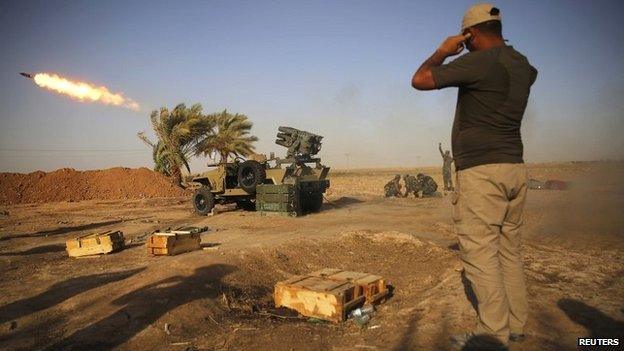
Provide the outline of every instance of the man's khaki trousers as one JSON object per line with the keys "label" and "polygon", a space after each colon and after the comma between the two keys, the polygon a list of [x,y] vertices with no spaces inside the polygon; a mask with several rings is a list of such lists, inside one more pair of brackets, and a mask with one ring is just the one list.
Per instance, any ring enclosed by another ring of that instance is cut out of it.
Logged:
{"label": "man's khaki trousers", "polygon": [[494,335],[507,345],[510,331],[516,333],[523,333],[528,311],[524,273],[520,245],[520,236],[523,223],[523,212],[527,190],[527,172],[524,164],[488,164],[474,167],[457,172],[457,187],[453,200],[453,216],[465,273],[472,286],[478,301],[478,323],[475,333],[480,334],[484,333]]}

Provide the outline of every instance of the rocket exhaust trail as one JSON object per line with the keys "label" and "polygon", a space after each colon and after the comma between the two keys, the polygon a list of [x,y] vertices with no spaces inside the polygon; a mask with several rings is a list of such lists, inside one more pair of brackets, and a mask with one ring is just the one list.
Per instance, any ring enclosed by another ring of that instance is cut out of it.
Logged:
{"label": "rocket exhaust trail", "polygon": [[138,112],[140,108],[138,103],[120,93],[113,93],[103,86],[96,86],[86,82],[74,81],[61,77],[55,74],[39,73],[35,74],[31,73],[19,72],[24,77],[33,79],[37,86],[65,95],[82,102],[96,102],[109,105],[124,107]]}

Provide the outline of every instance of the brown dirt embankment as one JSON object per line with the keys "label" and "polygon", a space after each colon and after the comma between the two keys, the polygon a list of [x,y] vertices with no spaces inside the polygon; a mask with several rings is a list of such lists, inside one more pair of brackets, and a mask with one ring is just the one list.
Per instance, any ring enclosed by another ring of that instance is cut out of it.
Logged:
{"label": "brown dirt embankment", "polygon": [[136,169],[117,167],[104,170],[79,171],[69,168],[64,168],[47,173],[38,171],[27,174],[15,173],[0,173],[0,204],[5,205],[12,204],[69,201],[77,201],[94,199],[111,200],[185,196],[185,190],[174,185],[166,177],[147,168],[140,168]]}

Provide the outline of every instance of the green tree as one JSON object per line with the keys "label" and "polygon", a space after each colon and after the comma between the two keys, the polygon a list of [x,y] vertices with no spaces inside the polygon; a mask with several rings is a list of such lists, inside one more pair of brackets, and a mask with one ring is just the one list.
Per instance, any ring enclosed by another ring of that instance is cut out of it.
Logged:
{"label": "green tree", "polygon": [[181,185],[182,180],[181,167],[185,166],[189,172],[188,159],[195,151],[198,145],[214,134],[215,119],[203,115],[201,104],[194,104],[189,108],[184,104],[179,104],[173,110],[169,111],[166,107],[162,107],[159,111],[155,110],[151,113],[150,118],[153,130],[158,139],[158,143],[152,143],[155,165],[155,169],[160,169],[171,176],[175,184]]}
{"label": "green tree", "polygon": [[202,140],[198,142],[195,151],[196,155],[201,155],[212,157],[218,154],[219,158],[219,162],[223,163],[227,162],[230,156],[247,156],[253,152],[255,148],[253,144],[258,138],[249,134],[253,124],[244,114],[231,114],[225,110],[221,112],[205,116],[214,122],[215,127],[214,132],[208,135]]}
{"label": "green tree", "polygon": [[[167,150],[162,142],[158,141],[154,142],[144,135],[144,132],[138,132],[137,135],[139,139],[152,148],[152,154],[154,165],[154,170],[167,176],[171,176],[171,172],[169,167],[169,163],[168,159]],[[188,149],[183,155],[183,164],[189,174],[190,172],[190,166],[188,161],[193,153],[192,149],[186,148]]]}

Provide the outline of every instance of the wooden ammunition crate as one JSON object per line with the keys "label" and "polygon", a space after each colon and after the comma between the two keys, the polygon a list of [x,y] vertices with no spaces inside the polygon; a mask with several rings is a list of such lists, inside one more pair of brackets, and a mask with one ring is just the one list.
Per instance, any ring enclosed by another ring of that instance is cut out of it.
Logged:
{"label": "wooden ammunition crate", "polygon": [[324,278],[307,275],[308,276],[296,276],[283,282],[279,282],[275,285],[274,296],[275,306],[291,308],[306,316],[334,322],[346,321],[349,311],[364,304],[365,296],[358,294],[359,290],[356,285],[346,281],[335,281]]}
{"label": "wooden ammunition crate", "polygon": [[262,214],[278,214],[288,216],[297,216],[301,215],[301,210],[299,200],[299,190],[296,185],[288,184],[272,185],[274,184],[263,184],[256,187],[256,210]]}
{"label": "wooden ammunition crate", "polygon": [[106,231],[108,232],[90,234],[66,241],[66,249],[70,257],[78,257],[105,254],[121,250],[124,246],[124,237],[122,231]]}
{"label": "wooden ammunition crate", "polygon": [[183,226],[185,227],[180,227],[174,230],[166,231],[168,233],[183,234],[187,234],[200,233],[208,231],[209,228],[207,227]]}
{"label": "wooden ammunition crate", "polygon": [[147,253],[153,255],[175,255],[191,251],[197,250],[201,248],[200,243],[201,239],[199,233],[178,234],[176,233],[153,233],[148,239],[146,243]]}
{"label": "wooden ammunition crate", "polygon": [[312,276],[325,278],[334,281],[341,282],[345,281],[353,284],[358,288],[357,295],[364,295],[366,304],[373,304],[377,303],[389,294],[389,291],[386,282],[383,277],[366,273],[347,271],[336,269],[327,268],[322,270],[317,271],[310,274]]}

